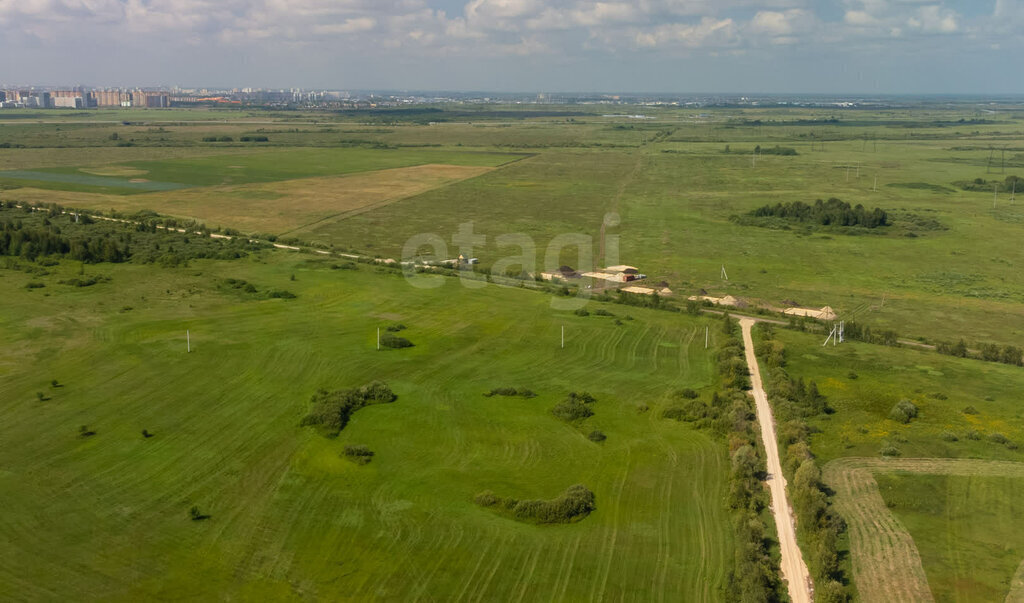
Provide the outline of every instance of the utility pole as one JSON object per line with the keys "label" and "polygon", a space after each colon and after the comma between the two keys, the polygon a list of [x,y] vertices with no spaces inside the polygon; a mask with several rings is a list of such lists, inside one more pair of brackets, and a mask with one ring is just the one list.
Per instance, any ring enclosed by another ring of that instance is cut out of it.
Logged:
{"label": "utility pole", "polygon": [[705,348],[706,350],[709,346],[709,328],[706,324],[705,335]]}
{"label": "utility pole", "polygon": [[564,349],[564,324],[561,328],[561,348]]}
{"label": "utility pole", "polygon": [[377,341],[376,348],[379,352],[380,348],[380,329],[378,326],[377,331]]}
{"label": "utility pole", "polygon": [[190,342],[190,331],[188,330],[186,331],[187,343],[187,353],[191,353]]}

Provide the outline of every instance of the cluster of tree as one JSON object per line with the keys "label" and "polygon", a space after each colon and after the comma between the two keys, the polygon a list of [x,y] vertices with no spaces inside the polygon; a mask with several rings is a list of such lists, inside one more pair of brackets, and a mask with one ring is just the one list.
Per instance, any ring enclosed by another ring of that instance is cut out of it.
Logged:
{"label": "cluster of tree", "polygon": [[274,289],[269,289],[261,291],[256,285],[243,279],[227,278],[222,283],[222,287],[263,299],[293,299],[297,297],[294,293],[286,290]]}
{"label": "cluster of tree", "polygon": [[364,465],[370,463],[374,454],[366,445],[346,445],[344,448],[343,453],[346,458],[360,465]]}
{"label": "cluster of tree", "polygon": [[852,321],[844,324],[844,339],[854,340],[869,343],[898,347],[899,343],[898,341],[899,337],[897,333],[890,329],[873,331],[868,325],[863,325]]}
{"label": "cluster of tree", "polygon": [[968,348],[965,340],[961,339],[956,343],[948,342],[939,342],[936,346],[937,353],[963,358],[974,358],[991,362],[998,362],[1015,366],[1024,366],[1024,352],[1021,348],[1010,345],[1001,346],[990,343],[984,343],[980,345],[980,351],[976,354],[972,353]]}
{"label": "cluster of tree", "polygon": [[545,500],[540,499],[530,500],[521,500],[499,497],[489,490],[479,493],[474,500],[480,506],[496,509],[519,521],[531,523],[571,523],[586,518],[596,507],[596,498],[593,492],[585,486],[577,484],[570,487],[555,499]]}
{"label": "cluster of tree", "polygon": [[820,394],[814,380],[805,384],[802,379],[793,379],[785,371],[785,350],[783,344],[773,339],[774,333],[772,326],[762,322],[759,326],[759,341],[755,351],[769,371],[766,388],[779,424],[778,436],[784,470],[789,480],[789,491],[797,518],[797,527],[815,584],[815,601],[826,603],[844,602],[850,600],[844,585],[845,580],[839,563],[838,544],[839,537],[846,529],[845,521],[832,507],[818,467],[809,446],[810,427],[806,422],[806,418],[830,411],[825,398]]}
{"label": "cluster of tree", "polygon": [[[195,258],[236,259],[268,246],[242,237],[231,239],[211,238],[205,225],[154,216],[153,212],[143,211],[118,218],[138,223],[127,223],[109,220],[94,220],[89,214],[52,204],[35,210],[26,204],[19,208],[14,201],[0,202],[0,255],[16,256],[38,261],[45,257],[61,257],[87,263],[110,262],[158,263],[167,266],[182,265]],[[186,232],[179,232],[174,228],[183,228]]]}
{"label": "cluster of tree", "polygon": [[486,397],[500,396],[511,397],[519,396],[517,397],[532,398],[537,396],[532,390],[526,388],[504,387],[498,387],[491,390],[483,395]]}
{"label": "cluster of tree", "polygon": [[868,210],[861,204],[854,206],[837,198],[831,198],[826,201],[818,199],[813,205],[798,201],[762,206],[749,214],[756,218],[779,218],[790,221],[828,226],[857,226],[871,229],[890,225],[888,214],[880,208]]}
{"label": "cluster of tree", "polygon": [[669,307],[665,299],[661,297],[656,293],[648,295],[632,293],[620,290],[616,290],[617,297],[611,301],[625,305],[634,306],[657,309],[668,309]]}
{"label": "cluster of tree", "polygon": [[206,136],[202,138],[202,142],[233,142],[233,138],[229,136]]}
{"label": "cluster of tree", "polygon": [[70,238],[62,234],[62,230],[47,218],[43,218],[40,224],[26,224],[24,220],[0,220],[0,255],[20,257],[32,261],[39,257],[56,255],[87,263],[108,262],[123,262],[131,255],[127,245],[119,245],[117,241],[107,237],[96,237]]}
{"label": "cluster of tree", "polygon": [[268,142],[269,140],[267,136],[261,135],[247,135],[243,136],[238,139],[242,142]]}
{"label": "cluster of tree", "polygon": [[1003,181],[994,180],[988,181],[982,178],[977,178],[970,181],[960,181],[953,183],[964,191],[986,192],[990,193],[994,191],[1009,193],[1024,191],[1024,177],[1013,175],[1007,176]]}
{"label": "cluster of tree", "polygon": [[380,336],[379,343],[382,348],[395,349],[414,347],[414,344],[409,339],[389,333],[386,333]]}
{"label": "cluster of tree", "polygon": [[347,424],[352,414],[359,409],[369,405],[393,402],[397,397],[385,382],[375,381],[357,388],[328,391],[320,388],[310,399],[311,410],[301,421],[299,425],[316,427],[325,437],[336,437]]}
{"label": "cluster of tree", "polygon": [[566,422],[571,422],[586,419],[594,414],[591,405],[597,400],[593,396],[586,392],[580,393],[574,392],[570,392],[566,398],[553,407],[551,411],[553,415]]}

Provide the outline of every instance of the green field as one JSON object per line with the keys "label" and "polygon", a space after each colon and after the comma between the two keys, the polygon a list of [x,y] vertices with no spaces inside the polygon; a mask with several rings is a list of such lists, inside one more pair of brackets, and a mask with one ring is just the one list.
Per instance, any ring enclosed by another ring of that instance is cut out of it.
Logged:
{"label": "green field", "polygon": [[[700,341],[707,318],[607,304],[614,318],[552,310],[550,296],[515,288],[470,289],[449,278],[437,289],[416,289],[388,269],[329,270],[340,258],[261,252],[247,259],[166,268],[134,264],[62,265],[0,268],[0,325],[9,343],[0,353],[0,490],[3,494],[0,598],[337,598],[409,600],[723,600],[736,552],[727,498],[731,451],[723,439],[659,417],[673,389],[692,386],[707,397],[716,384],[714,354]],[[992,114],[972,102],[949,99],[874,109],[632,107],[654,119],[631,120],[604,106],[445,108],[414,112],[129,111],[6,113],[0,121],[0,200],[130,213],[139,210],[371,256],[399,259],[412,237],[436,233],[448,246],[447,256],[478,256],[480,272],[521,251],[501,235],[526,234],[537,253],[511,272],[590,267],[575,247],[547,250],[562,235],[583,235],[594,265],[629,264],[671,288],[677,309],[689,294],[734,295],[748,306],[832,306],[845,321],[898,332],[900,348],[855,342],[822,348],[823,334],[776,328],[789,376],[815,381],[833,412],[807,417],[809,449],[822,469],[851,469],[851,489],[865,495],[860,525],[885,524],[907,561],[917,560],[917,587],[940,600],[990,600],[1003,598],[1024,552],[1017,476],[941,474],[939,459],[972,460],[992,469],[1024,461],[1024,374],[1021,367],[941,355],[924,345],[963,339],[969,350],[1024,343],[1024,203],[990,187],[1024,171],[1024,106],[1006,103]],[[518,498],[552,498],[578,482],[597,493],[597,512],[572,525],[527,526],[472,503],[481,490]],[[360,410],[335,441],[297,427],[316,388],[354,387],[375,379],[390,382],[399,401]],[[887,211],[892,225],[872,229],[750,218],[762,205],[833,198]],[[572,390],[594,393],[596,415],[576,427],[557,421],[548,410]],[[222,286],[228,277],[297,293],[295,300],[256,300]],[[415,348],[377,353],[376,328],[401,321]],[[850,532],[840,535],[842,579],[856,599]],[[363,467],[339,456],[346,444],[366,444],[376,455]],[[58,284],[81,270],[113,279],[84,289]],[[538,398],[485,398],[482,393],[501,386],[529,387]],[[920,411],[908,424],[889,418],[892,407],[906,398]],[[454,235],[469,224],[485,241],[460,250]],[[394,169],[432,164],[481,168],[418,174]],[[906,471],[884,470],[882,450],[907,465]],[[211,514],[206,522],[187,519],[192,504]],[[584,437],[594,428],[609,435],[601,444]],[[196,351],[183,353],[187,328]]]}
{"label": "green field", "polygon": [[[3,422],[0,426],[0,490],[3,494],[0,597],[115,599],[157,598],[564,599],[718,600],[733,554],[724,492],[728,463],[724,444],[660,416],[659,408],[674,387],[713,387],[713,350],[704,350],[702,321],[654,311],[629,308],[633,321],[552,311],[550,297],[513,288],[466,289],[450,278],[438,289],[415,289],[391,271],[326,269],[329,263],[277,252],[231,262],[198,261],[177,270],[127,264],[86,266],[86,274],[106,274],[113,280],[82,289],[57,283],[79,272],[76,264],[51,267],[46,277],[0,270],[0,325],[7,335],[0,359]],[[518,523],[472,504],[474,495],[487,488],[507,496],[551,498],[575,482],[589,486],[597,495],[597,511],[576,524],[539,526]],[[386,380],[400,397],[395,403],[361,409],[335,441],[298,426],[314,389],[358,386],[373,379]],[[575,427],[558,421],[548,410],[572,389],[596,395],[595,416]],[[295,300],[249,300],[220,286],[229,277],[297,293]],[[414,349],[375,352],[375,329],[401,321]],[[369,465],[357,466],[339,456],[345,444],[365,444],[377,454]],[[532,388],[538,398],[485,398],[482,393],[504,385]],[[193,504],[212,517],[190,522],[187,512]],[[598,445],[584,435],[600,428],[609,438]],[[186,354],[185,330],[190,330],[193,353]],[[559,348],[559,329],[565,325],[566,348]],[[46,287],[26,290],[29,279]],[[83,424],[96,435],[79,436]]]}

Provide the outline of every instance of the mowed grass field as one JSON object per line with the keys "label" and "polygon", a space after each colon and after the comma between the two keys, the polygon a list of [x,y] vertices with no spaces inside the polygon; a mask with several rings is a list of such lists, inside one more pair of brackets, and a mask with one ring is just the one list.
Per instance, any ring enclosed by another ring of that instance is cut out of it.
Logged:
{"label": "mowed grass field", "polygon": [[[891,511],[911,534],[918,548],[929,583],[938,600],[977,602],[1012,600],[1006,596],[1014,586],[1014,578],[1024,562],[1024,530],[1020,529],[1024,503],[1024,478],[1014,477],[928,475],[899,473],[884,473],[876,476],[882,496]],[[1015,591],[1017,597],[1024,593],[1018,584]]]}
{"label": "mowed grass field", "polygon": [[[111,282],[76,289],[56,282],[78,274],[78,266],[61,265],[42,277],[0,269],[0,326],[6,334],[0,357],[0,501],[0,598],[137,600],[141,598],[188,598],[448,600],[717,600],[734,555],[724,490],[729,466],[725,444],[660,416],[660,409],[674,387],[714,387],[713,348],[705,351],[701,319],[610,305],[622,321],[552,309],[550,296],[508,288],[465,289],[453,278],[434,289],[414,289],[402,277],[361,264],[358,270],[328,270],[329,261],[269,252],[257,258],[227,262],[198,261],[177,270],[131,265],[86,266],[85,273],[111,276]],[[473,504],[474,494],[487,489],[516,498],[551,498],[578,482],[596,492],[597,510],[578,524],[538,526],[518,523]],[[362,408],[334,441],[298,426],[314,390],[357,386],[375,379],[387,381],[399,396],[396,403]],[[548,410],[571,390],[595,394],[594,416],[577,426],[561,423]],[[255,300],[221,288],[224,278],[244,278],[261,288],[290,289],[295,300]],[[415,348],[375,352],[376,329],[400,321]],[[370,465],[358,466],[340,456],[345,444],[364,444],[376,453]],[[529,387],[540,395],[534,399],[486,397],[482,393],[501,386]],[[187,512],[194,504],[211,518],[192,522]],[[597,444],[584,436],[595,428],[609,437]],[[193,353],[186,354],[185,329],[190,330]],[[565,350],[558,345],[562,325],[567,329]],[[25,289],[30,278],[46,287]],[[79,436],[83,424],[96,435]]]}

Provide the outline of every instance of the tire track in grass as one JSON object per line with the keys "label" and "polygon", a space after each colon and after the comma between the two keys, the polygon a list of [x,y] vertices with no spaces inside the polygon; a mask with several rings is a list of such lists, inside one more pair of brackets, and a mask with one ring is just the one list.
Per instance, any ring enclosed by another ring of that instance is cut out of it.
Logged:
{"label": "tire track in grass", "polygon": [[566,593],[575,564],[576,557],[582,538],[582,534],[579,534],[571,543],[567,545],[562,557],[562,561],[560,565],[554,591],[552,598],[553,601],[561,601],[565,600]]}
{"label": "tire track in grass", "polygon": [[631,369],[635,369],[640,359],[638,352],[643,342],[647,337],[652,327],[647,323],[644,328],[633,342],[627,354],[628,366]]}
{"label": "tire track in grass", "polygon": [[466,578],[458,594],[454,600],[457,603],[465,597],[471,586],[473,586],[476,576],[484,562],[487,558],[496,541],[494,537],[485,537],[487,543],[484,550],[479,553],[477,561],[472,570]]}
{"label": "tire track in grass", "polygon": [[[700,549],[700,559],[706,561],[698,565],[695,584],[702,586],[701,600],[709,600],[710,583],[706,576],[710,546],[710,539],[707,528],[711,521],[710,512],[705,502],[706,493],[694,489],[691,494],[697,509],[699,519],[696,523],[696,527]],[[699,455],[695,455],[694,461],[698,464],[694,466],[693,478],[704,484],[703,477],[706,470],[707,455],[706,448],[702,447]]]}
{"label": "tire track in grass", "polygon": [[672,492],[674,480],[674,475],[670,472],[668,479],[663,480],[660,497],[662,502],[659,517],[660,528],[658,535],[658,556],[656,562],[656,570],[654,576],[654,591],[657,595],[659,601],[665,601],[665,587],[668,571],[668,567],[671,557],[671,519],[673,510],[672,499]]}
{"label": "tire track in grass", "polygon": [[631,449],[626,447],[626,465],[616,487],[615,497],[613,502],[612,523],[609,533],[602,548],[602,566],[591,592],[591,600],[596,601],[603,600],[615,551],[615,546],[618,535],[619,521],[623,490],[629,474],[630,456]]}
{"label": "tire track in grass", "polygon": [[441,551],[431,569],[424,579],[419,581],[416,591],[412,597],[412,601],[416,602],[420,601],[424,594],[429,593],[431,583],[439,570],[447,565],[449,559],[453,551],[455,551],[465,535],[464,531],[460,524],[456,523],[449,523],[449,531],[450,537],[436,547],[432,545],[429,549]]}
{"label": "tire track in grass", "polygon": [[538,544],[528,559],[526,564],[529,566],[524,575],[520,576],[519,583],[518,596],[515,600],[519,603],[523,601],[529,588],[532,583],[532,578],[535,572],[539,559],[544,548],[544,544]]}
{"label": "tire track in grass", "polygon": [[474,593],[470,598],[471,600],[484,601],[484,596],[498,570],[503,564],[505,557],[503,551],[508,550],[508,546],[514,538],[510,537],[502,540],[502,546],[499,546],[495,561],[491,566],[484,581],[480,585],[479,590],[479,594]]}

